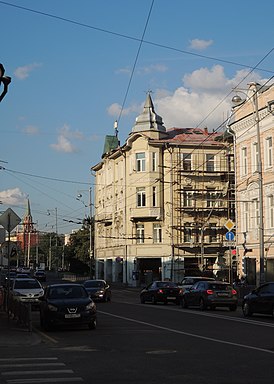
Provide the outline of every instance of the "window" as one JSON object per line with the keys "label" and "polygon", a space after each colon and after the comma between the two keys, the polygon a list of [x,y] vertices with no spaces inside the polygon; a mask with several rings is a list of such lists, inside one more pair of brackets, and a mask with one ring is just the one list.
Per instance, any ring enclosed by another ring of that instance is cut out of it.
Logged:
{"label": "window", "polygon": [[256,142],[255,141],[252,145],[252,171],[253,173],[258,171],[259,157],[258,159],[259,155],[258,148],[258,143]]}
{"label": "window", "polygon": [[252,200],[253,210],[253,224],[254,222],[253,228],[258,228],[259,224],[259,203],[258,199],[254,199]]}
{"label": "window", "polygon": [[217,240],[217,224],[215,223],[209,223],[209,242],[216,242]]}
{"label": "window", "polygon": [[241,176],[243,176],[247,175],[248,171],[247,153],[247,148],[245,147],[244,146],[241,150],[241,155],[240,162],[241,166],[240,171]]}
{"label": "window", "polygon": [[217,201],[218,203],[217,197],[217,193],[216,195],[215,189],[209,190],[211,189],[207,190],[207,207],[213,207],[217,206]]}
{"label": "window", "polygon": [[242,206],[243,206],[243,230],[244,232],[248,232],[249,228],[249,211],[248,202],[244,202]]}
{"label": "window", "polygon": [[152,206],[155,207],[156,207],[156,203],[157,205],[156,200],[156,187],[152,187]]}
{"label": "window", "polygon": [[144,224],[137,224],[136,227],[136,242],[139,244],[144,243]]}
{"label": "window", "polygon": [[273,228],[274,226],[274,196],[272,195],[270,195],[268,196],[267,197],[268,212],[269,218],[269,228]]}
{"label": "window", "polygon": [[184,226],[184,242],[191,242],[192,238],[192,228],[190,223],[185,223]]}
{"label": "window", "polygon": [[206,171],[213,172],[215,168],[214,167],[214,155],[212,154],[206,154]]}
{"label": "window", "polygon": [[268,168],[272,167],[273,163],[273,146],[272,137],[268,137],[269,138],[266,138],[266,146],[265,152],[266,150],[265,157],[265,162],[266,168]]}
{"label": "window", "polygon": [[145,152],[139,152],[141,153],[136,153],[136,171],[139,172],[145,172]]}
{"label": "window", "polygon": [[188,189],[184,189],[183,194],[183,200],[182,198],[183,207],[192,207],[193,205],[193,191]]}
{"label": "window", "polygon": [[137,188],[137,207],[145,207],[146,205],[146,197],[145,188]]}
{"label": "window", "polygon": [[187,171],[190,170],[191,170],[191,160],[192,162],[191,154],[187,153],[183,153],[182,155],[181,153],[182,169]]}
{"label": "window", "polygon": [[157,156],[156,158],[157,153],[156,152],[152,152],[152,170],[154,173],[157,169]]}
{"label": "window", "polygon": [[153,242],[156,243],[161,243],[162,241],[162,228],[160,224],[153,224]]}

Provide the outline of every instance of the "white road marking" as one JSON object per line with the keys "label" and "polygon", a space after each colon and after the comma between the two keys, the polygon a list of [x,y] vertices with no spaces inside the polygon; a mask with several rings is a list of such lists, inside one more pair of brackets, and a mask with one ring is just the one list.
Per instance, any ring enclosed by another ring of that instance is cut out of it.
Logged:
{"label": "white road marking", "polygon": [[146,322],[141,321],[130,318],[125,317],[112,314],[102,311],[97,311],[99,312],[106,315],[128,321],[140,324],[149,326],[155,328],[183,335],[200,339],[214,342],[243,348],[262,352],[267,353],[274,354],[274,351],[269,350],[261,348],[250,346],[243,344],[226,341],[209,337],[203,336],[197,334],[186,332],[181,331],[174,329],[166,327],[160,326]]}

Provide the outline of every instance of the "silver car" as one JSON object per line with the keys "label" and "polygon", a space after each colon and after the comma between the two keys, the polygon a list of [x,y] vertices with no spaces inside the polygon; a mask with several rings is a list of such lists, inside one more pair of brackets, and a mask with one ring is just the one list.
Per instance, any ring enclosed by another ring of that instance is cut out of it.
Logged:
{"label": "silver car", "polygon": [[21,302],[28,303],[39,306],[39,298],[43,296],[44,294],[44,290],[41,285],[40,282],[35,279],[31,278],[20,278],[14,280],[13,283],[11,290],[11,297],[16,300],[20,300]]}

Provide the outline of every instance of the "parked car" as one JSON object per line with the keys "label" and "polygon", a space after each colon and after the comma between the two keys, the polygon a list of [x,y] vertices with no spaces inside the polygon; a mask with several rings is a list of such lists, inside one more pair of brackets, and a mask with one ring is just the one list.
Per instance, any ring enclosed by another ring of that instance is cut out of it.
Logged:
{"label": "parked car", "polygon": [[243,314],[245,317],[250,316],[254,313],[267,314],[274,316],[274,282],[268,282],[253,290],[243,298],[242,307]]}
{"label": "parked car", "polygon": [[199,281],[216,281],[214,280],[216,279],[203,276],[187,276],[178,284],[180,288],[181,286],[182,291],[189,289],[193,284]]}
{"label": "parked car", "polygon": [[11,297],[16,300],[19,300],[24,303],[31,303],[33,308],[39,306],[39,298],[44,295],[44,291],[40,283],[36,279],[30,278],[15,278],[10,292]]}
{"label": "parked car", "polygon": [[27,278],[31,278],[31,276],[29,274],[25,273],[16,273],[16,279],[22,278],[26,279]]}
{"label": "parked car", "polygon": [[168,281],[154,281],[142,290],[140,294],[140,299],[141,303],[150,302],[156,304],[159,302],[166,304],[170,302],[176,303],[178,306],[179,302],[179,295],[180,289],[177,283]]}
{"label": "parked car", "polygon": [[35,278],[40,281],[45,282],[46,280],[46,272],[43,270],[39,269],[35,271],[34,274],[34,278]]}
{"label": "parked car", "polygon": [[217,307],[228,307],[231,311],[235,311],[237,309],[238,299],[237,291],[228,283],[220,281],[214,281],[210,280],[208,281],[201,281],[197,282],[189,289],[182,292],[180,296],[181,304],[183,308],[187,308],[190,306],[198,306],[201,310],[205,310],[207,308],[214,309]]}
{"label": "parked car", "polygon": [[40,298],[40,323],[42,328],[47,331],[48,330],[55,326],[62,325],[87,325],[91,329],[95,329],[97,322],[96,306],[94,302],[90,297],[86,289],[80,284],[68,283],[70,284],[57,284],[46,286],[44,296]]}
{"label": "parked car", "polygon": [[83,282],[83,286],[85,287],[88,292],[90,297],[95,301],[105,301],[103,302],[111,301],[111,295],[112,295],[110,287],[108,283],[104,280],[87,280]]}
{"label": "parked car", "polygon": [[6,273],[3,284],[7,289],[8,285],[8,281],[9,282],[9,286],[11,287],[15,278],[16,278],[16,273],[15,271],[11,271],[8,273]]}

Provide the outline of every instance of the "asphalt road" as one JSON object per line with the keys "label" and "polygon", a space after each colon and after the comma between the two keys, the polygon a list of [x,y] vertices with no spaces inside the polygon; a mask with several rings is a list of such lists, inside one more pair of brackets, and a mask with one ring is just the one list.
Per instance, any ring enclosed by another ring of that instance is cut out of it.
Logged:
{"label": "asphalt road", "polygon": [[90,384],[142,384],[146,383],[173,384],[183,383],[192,384],[211,383],[226,384],[273,383],[274,371],[274,319],[266,316],[254,316],[249,319],[243,318],[240,309],[233,313],[225,309],[218,309],[214,311],[185,310],[172,304],[166,305],[140,304],[138,292],[130,290],[114,290],[112,303],[98,303],[98,328],[93,331],[86,329],[60,329],[45,333],[40,330],[38,313],[34,313],[33,324],[42,337],[42,344],[19,349],[11,347],[7,348],[5,355],[0,358],[1,383],[15,384],[46,383],[74,383],[78,382]]}

